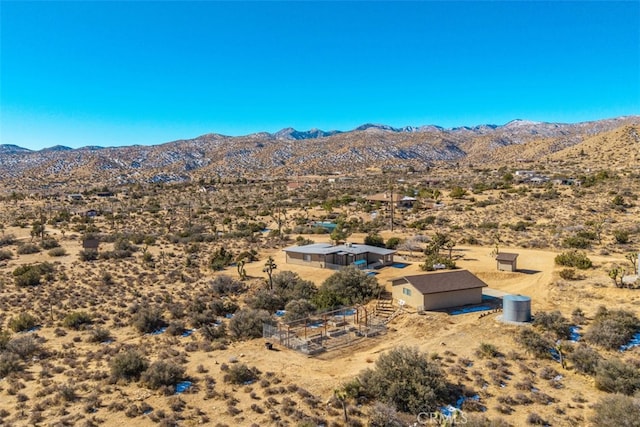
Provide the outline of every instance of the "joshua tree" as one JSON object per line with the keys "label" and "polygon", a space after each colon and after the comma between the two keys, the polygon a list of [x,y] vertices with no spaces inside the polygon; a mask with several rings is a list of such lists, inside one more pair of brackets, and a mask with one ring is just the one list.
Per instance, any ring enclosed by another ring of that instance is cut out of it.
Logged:
{"label": "joshua tree", "polygon": [[638,257],[639,253],[637,252],[632,252],[627,254],[626,254],[625,258],[630,262],[632,270],[632,274],[637,272],[638,270],[637,261],[638,263]]}
{"label": "joshua tree", "polygon": [[[246,280],[247,276],[245,268],[246,258],[241,258],[243,259],[238,260],[236,265],[238,273],[241,279],[242,280]],[[270,281],[271,279],[271,274],[270,276]]]}
{"label": "joshua tree", "polygon": [[45,227],[42,221],[35,221],[32,225],[31,236],[33,240],[34,237],[38,237],[42,240],[44,238],[45,232]]}
{"label": "joshua tree", "polygon": [[[624,270],[617,266],[614,266],[609,272],[609,276],[613,281],[615,286],[619,288],[623,287],[622,277],[624,276]],[[618,282],[618,278],[620,279]]]}
{"label": "joshua tree", "polygon": [[265,266],[263,270],[263,272],[267,273],[269,278],[269,289],[273,291],[273,280],[272,276],[273,274],[273,270],[277,269],[277,265],[276,265],[272,256],[269,256],[267,262],[266,260]]}

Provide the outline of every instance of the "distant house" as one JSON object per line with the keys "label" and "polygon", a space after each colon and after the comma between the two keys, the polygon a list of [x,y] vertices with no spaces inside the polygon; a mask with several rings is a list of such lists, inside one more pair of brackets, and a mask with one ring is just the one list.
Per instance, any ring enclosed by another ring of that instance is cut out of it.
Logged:
{"label": "distant house", "polygon": [[513,272],[517,271],[517,262],[518,254],[502,252],[497,254],[496,258],[497,264],[497,269],[500,271],[506,271]]}
{"label": "distant house", "polygon": [[482,289],[488,285],[467,270],[447,270],[397,278],[392,280],[392,293],[394,300],[403,305],[413,307],[419,310],[436,310],[472,304],[479,304],[482,300]]}
{"label": "distant house", "polygon": [[321,268],[340,269],[350,265],[353,265],[359,268],[374,268],[392,264],[394,254],[397,251],[368,245],[347,243],[342,245],[333,245],[326,243],[318,243],[301,246],[292,246],[284,249],[286,256],[286,262],[290,264],[306,265]]}
{"label": "distant house", "polygon": [[94,217],[98,216],[98,211],[94,209],[90,209],[85,212],[85,216],[90,217]]}
{"label": "distant house", "polygon": [[406,196],[399,194],[380,193],[365,198],[370,202],[378,202],[388,204],[394,203],[396,207],[412,208],[415,203],[417,199],[413,197]]}
{"label": "distant house", "polygon": [[80,194],[76,193],[74,194],[69,194],[67,195],[67,199],[70,201],[79,201],[83,200],[83,196]]}
{"label": "distant house", "polygon": [[113,197],[113,193],[110,191],[100,191],[102,192],[97,192],[96,195],[98,197],[106,198],[109,197]]}

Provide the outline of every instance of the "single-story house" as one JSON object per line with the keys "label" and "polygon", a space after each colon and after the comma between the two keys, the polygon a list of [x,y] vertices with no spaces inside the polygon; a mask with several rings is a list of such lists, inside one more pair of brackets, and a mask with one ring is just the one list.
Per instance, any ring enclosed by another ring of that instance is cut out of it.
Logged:
{"label": "single-story house", "polygon": [[366,198],[367,201],[375,203],[378,202],[387,204],[394,203],[395,206],[401,208],[412,208],[415,203],[417,199],[416,198],[399,194],[379,193]]}
{"label": "single-story house", "polygon": [[301,246],[293,246],[285,248],[286,258],[286,262],[291,264],[306,265],[321,268],[340,269],[349,265],[353,265],[359,268],[374,268],[392,264],[395,250],[360,244],[346,243],[342,245],[334,245],[327,243],[317,243]]}
{"label": "single-story house", "polygon": [[518,253],[511,253],[501,252],[496,255],[497,267],[498,271],[506,271],[513,272],[517,271],[517,263]]}
{"label": "single-story house", "polygon": [[487,284],[467,270],[446,270],[402,277],[392,280],[392,296],[397,303],[415,308],[419,310],[436,310],[472,304],[479,304],[482,300],[482,288],[487,287]]}

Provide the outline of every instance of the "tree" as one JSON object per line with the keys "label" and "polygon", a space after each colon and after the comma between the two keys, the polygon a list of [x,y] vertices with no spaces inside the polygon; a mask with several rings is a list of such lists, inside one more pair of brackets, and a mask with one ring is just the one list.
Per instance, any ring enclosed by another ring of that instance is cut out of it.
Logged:
{"label": "tree", "polygon": [[273,291],[273,271],[278,268],[277,267],[272,256],[269,256],[266,262],[264,267],[263,272],[267,273],[269,280],[269,289]]}
{"label": "tree", "polygon": [[379,234],[373,233],[369,233],[365,238],[365,239],[364,243],[367,245],[379,247],[385,247],[384,240]]}
{"label": "tree", "polygon": [[44,238],[45,232],[45,224],[40,221],[34,221],[32,225],[32,228],[30,233],[31,235],[32,241],[34,237],[38,237],[42,240]]}
{"label": "tree", "polygon": [[421,352],[416,348],[401,346],[381,355],[375,364],[374,369],[367,369],[358,375],[363,391],[384,403],[391,404],[399,411],[416,414],[423,412],[433,412],[444,402],[449,398],[449,390],[445,375],[438,363],[430,360],[426,354]]}
{"label": "tree", "polygon": [[338,271],[324,281],[314,299],[315,305],[320,309],[327,309],[342,305],[346,306],[364,303],[374,298],[382,290],[375,277],[369,276],[354,266],[350,266]]}
{"label": "tree", "polygon": [[613,280],[614,284],[617,288],[622,288],[624,285],[622,279],[624,275],[624,270],[620,268],[617,265],[610,270],[608,272],[609,277]]}
{"label": "tree", "polygon": [[638,268],[640,268],[640,266],[637,266],[638,261],[639,257],[639,253],[637,252],[633,252],[625,255],[625,258],[630,262],[631,266],[631,270],[632,274],[638,271]]}

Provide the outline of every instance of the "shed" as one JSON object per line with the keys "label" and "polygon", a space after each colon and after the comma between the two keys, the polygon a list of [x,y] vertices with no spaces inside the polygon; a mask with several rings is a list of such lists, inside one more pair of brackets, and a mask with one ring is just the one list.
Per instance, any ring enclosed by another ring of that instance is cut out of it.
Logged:
{"label": "shed", "polygon": [[392,280],[392,292],[394,300],[398,301],[402,300],[405,305],[417,308],[419,310],[435,310],[480,303],[482,299],[482,288],[487,287],[487,284],[467,270],[448,270],[446,271],[433,272],[417,275],[405,276]]}
{"label": "shed", "polygon": [[100,240],[93,238],[89,238],[91,239],[84,239],[82,243],[83,249],[88,249],[97,250],[99,247]]}
{"label": "shed", "polygon": [[497,254],[496,258],[497,264],[497,269],[500,271],[506,271],[513,272],[517,271],[517,259],[520,254],[514,253],[510,253],[502,252]]}

